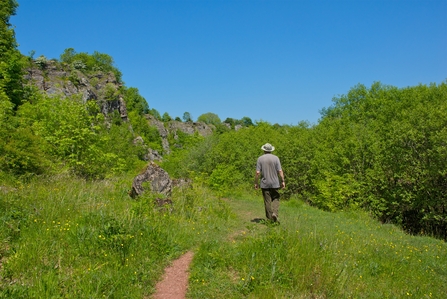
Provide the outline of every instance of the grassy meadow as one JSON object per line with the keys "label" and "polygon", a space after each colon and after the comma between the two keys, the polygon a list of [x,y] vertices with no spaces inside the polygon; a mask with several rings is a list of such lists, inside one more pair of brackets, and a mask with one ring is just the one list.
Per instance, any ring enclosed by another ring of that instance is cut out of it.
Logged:
{"label": "grassy meadow", "polygon": [[156,195],[146,195],[134,201],[127,195],[133,177],[124,177],[92,182],[61,175],[57,177],[36,179],[22,184],[8,184],[0,189],[0,298],[149,298],[168,263],[190,249],[196,253],[191,265],[188,298],[445,298],[447,291],[447,243],[433,238],[407,235],[393,225],[379,223],[361,211],[329,213],[313,208],[296,199],[281,202],[280,225],[265,223],[263,205],[260,192],[243,193],[220,199],[199,183],[173,192],[173,206],[158,207],[153,203]]}

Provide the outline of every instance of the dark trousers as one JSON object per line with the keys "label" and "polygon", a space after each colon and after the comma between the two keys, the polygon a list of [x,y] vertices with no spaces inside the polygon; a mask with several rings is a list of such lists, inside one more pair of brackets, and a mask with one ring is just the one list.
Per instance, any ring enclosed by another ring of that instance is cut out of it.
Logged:
{"label": "dark trousers", "polygon": [[264,199],[265,211],[267,219],[272,220],[274,220],[273,219],[272,215],[275,214],[278,218],[279,207],[279,203],[280,195],[278,191],[278,188],[263,188],[262,191],[263,197]]}

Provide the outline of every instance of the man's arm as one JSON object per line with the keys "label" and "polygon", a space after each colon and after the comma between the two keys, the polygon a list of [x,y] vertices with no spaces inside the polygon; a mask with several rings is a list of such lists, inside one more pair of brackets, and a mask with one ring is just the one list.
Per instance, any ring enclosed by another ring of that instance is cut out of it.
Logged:
{"label": "man's arm", "polygon": [[282,170],[279,170],[278,173],[280,177],[282,182],[281,185],[282,183],[282,188],[285,188],[285,185],[284,174]]}
{"label": "man's arm", "polygon": [[256,171],[254,181],[254,188],[257,189],[258,189],[259,185],[258,184],[258,180],[260,175],[260,171]]}

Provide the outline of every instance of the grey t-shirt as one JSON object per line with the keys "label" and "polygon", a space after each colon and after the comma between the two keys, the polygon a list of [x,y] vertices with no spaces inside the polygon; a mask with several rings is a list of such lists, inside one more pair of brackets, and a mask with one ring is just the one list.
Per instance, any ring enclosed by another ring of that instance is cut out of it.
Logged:
{"label": "grey t-shirt", "polygon": [[261,172],[261,176],[260,187],[263,188],[279,188],[280,184],[278,176],[278,172],[282,170],[279,158],[275,155],[268,153],[270,154],[265,154],[259,157],[257,161],[256,170]]}

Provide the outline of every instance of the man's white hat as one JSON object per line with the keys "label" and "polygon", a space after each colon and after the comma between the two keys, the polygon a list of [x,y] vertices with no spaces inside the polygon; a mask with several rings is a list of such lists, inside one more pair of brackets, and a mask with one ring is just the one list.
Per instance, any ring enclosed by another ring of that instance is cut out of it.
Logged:
{"label": "man's white hat", "polygon": [[266,152],[270,152],[274,151],[275,147],[274,147],[269,143],[264,144],[261,148],[262,150]]}

